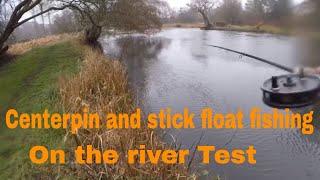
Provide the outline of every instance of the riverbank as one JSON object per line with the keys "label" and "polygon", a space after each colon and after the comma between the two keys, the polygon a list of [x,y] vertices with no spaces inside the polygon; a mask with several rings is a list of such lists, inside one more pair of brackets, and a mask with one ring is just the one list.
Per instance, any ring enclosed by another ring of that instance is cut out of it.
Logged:
{"label": "riverbank", "polygon": [[[281,27],[277,27],[272,25],[261,25],[258,30],[256,26],[248,25],[228,25],[224,27],[216,27],[211,30],[229,31],[246,32],[263,33],[278,34],[285,35],[289,35],[292,33],[290,29],[288,28]],[[173,23],[171,24],[167,24],[163,25],[163,28],[204,28],[204,24],[202,23]]]}
{"label": "riverbank", "polygon": [[[59,91],[57,81],[61,75],[71,75],[77,72],[77,68],[81,58],[81,52],[73,46],[70,41],[46,46],[42,43],[38,48],[30,48],[28,52],[20,54],[18,49],[11,49],[10,52],[18,52],[12,55],[17,58],[12,61],[0,67],[0,82],[1,86],[0,91],[0,105],[1,119],[4,119],[4,114],[7,109],[14,108],[24,112],[37,112],[45,108],[55,111],[60,111],[59,105]],[[21,129],[9,130],[2,120],[0,135],[0,159],[2,163],[0,165],[0,179],[19,179],[23,178],[30,179],[37,179],[41,178],[48,179],[55,176],[58,172],[58,167],[50,169],[46,166],[36,166],[30,163],[28,152],[32,145],[45,145],[50,148],[65,148],[63,141],[64,131],[30,130],[23,130]],[[25,44],[17,44],[13,47],[25,47]],[[26,51],[23,48],[21,50]]]}
{"label": "riverbank", "polygon": [[[85,107],[102,115],[106,112],[133,112],[135,108],[134,98],[128,86],[125,68],[118,60],[110,60],[95,50],[85,45],[76,37],[70,35],[69,39],[48,43],[30,43],[35,45],[27,51],[19,53],[18,49],[26,44],[15,45],[16,49],[8,50],[18,58],[0,68],[0,103],[2,120],[6,109],[13,108],[24,113],[41,112],[47,107],[51,112],[76,112]],[[97,179],[102,178],[109,179],[118,178],[122,179],[147,177],[154,179],[161,177],[171,178],[184,177],[189,174],[184,166],[176,165],[168,165],[161,163],[155,166],[149,162],[143,165],[129,165],[125,160],[127,149],[139,148],[139,144],[145,144],[147,149],[165,149],[169,147],[160,140],[154,132],[144,127],[138,130],[111,130],[101,129],[92,131],[80,129],[75,137],[64,130],[25,130],[19,129],[9,130],[3,122],[1,127],[0,160],[0,179],[19,179],[23,178],[30,179],[40,179],[71,178],[80,177],[84,179]],[[44,145],[51,149],[59,148],[71,153],[77,145],[92,145],[98,149],[116,149],[121,157],[116,165],[76,165],[73,158],[67,165],[35,165],[30,163],[28,152],[32,145]]]}
{"label": "riverbank", "polygon": [[168,24],[163,24],[162,28],[166,29],[167,28],[201,28],[205,26],[203,23],[172,23]]}

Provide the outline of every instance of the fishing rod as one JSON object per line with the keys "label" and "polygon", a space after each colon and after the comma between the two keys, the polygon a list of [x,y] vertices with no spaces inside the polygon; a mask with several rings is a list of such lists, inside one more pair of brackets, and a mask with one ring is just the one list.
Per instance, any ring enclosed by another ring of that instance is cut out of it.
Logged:
{"label": "fishing rod", "polygon": [[210,45],[210,44],[206,46],[214,47],[220,49],[221,49],[232,52],[238,54],[252,58],[263,62],[276,67],[291,73],[295,72],[293,71],[295,70],[291,68],[274,62],[268,60],[252,55],[242,52],[238,51],[223,47],[214,45]]}
{"label": "fishing rod", "polygon": [[269,79],[264,82],[261,88],[263,92],[263,101],[268,105],[272,107],[281,108],[294,108],[307,106],[315,103],[320,100],[320,81],[319,77],[312,75],[304,75],[303,70],[298,74],[293,74],[294,70],[291,68],[256,56],[248,54],[243,52],[237,51],[223,47],[212,45],[206,45],[209,46],[214,47],[252,58],[281,69],[286,71],[290,73],[290,74],[278,76],[273,76]]}

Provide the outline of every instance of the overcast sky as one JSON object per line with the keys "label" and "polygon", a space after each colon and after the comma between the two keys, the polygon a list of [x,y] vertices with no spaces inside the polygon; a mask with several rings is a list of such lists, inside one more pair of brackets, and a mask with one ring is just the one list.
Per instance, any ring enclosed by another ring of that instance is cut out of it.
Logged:
{"label": "overcast sky", "polygon": [[[185,7],[188,2],[189,4],[190,0],[166,0],[172,8],[177,9],[182,8],[180,7]],[[294,0],[295,3],[299,3],[303,1],[304,0]],[[243,4],[247,1],[245,0],[241,0]]]}

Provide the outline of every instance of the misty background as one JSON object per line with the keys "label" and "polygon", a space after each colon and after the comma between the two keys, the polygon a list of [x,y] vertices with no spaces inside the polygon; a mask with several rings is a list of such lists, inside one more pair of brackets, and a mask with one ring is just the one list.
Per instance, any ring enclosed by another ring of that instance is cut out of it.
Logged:
{"label": "misty background", "polygon": [[[268,24],[280,27],[297,29],[303,31],[317,32],[319,25],[318,21],[320,4],[318,0],[236,0],[213,0],[214,4],[214,8],[208,13],[209,19],[213,22],[217,22],[226,25],[247,25]],[[28,22],[17,28],[10,39],[10,42],[18,42],[32,39],[48,35],[64,33],[77,32],[81,29],[76,16],[71,10],[53,12],[47,13]],[[182,23],[202,23],[203,21],[198,12],[188,6],[189,0],[165,0],[160,7],[162,20],[163,24]],[[10,11],[10,7],[1,7],[3,12]],[[4,12],[1,18],[3,22],[6,20],[5,14]],[[41,10],[42,6],[34,8]],[[32,13],[36,13],[38,10],[34,10]]]}

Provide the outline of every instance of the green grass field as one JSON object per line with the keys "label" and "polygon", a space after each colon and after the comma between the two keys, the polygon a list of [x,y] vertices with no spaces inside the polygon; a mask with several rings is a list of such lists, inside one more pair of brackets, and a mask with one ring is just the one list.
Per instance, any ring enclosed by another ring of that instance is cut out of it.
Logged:
{"label": "green grass field", "polygon": [[[25,130],[19,129],[9,130],[6,126],[4,118],[6,111],[10,108],[16,109],[20,112],[42,112],[47,108],[50,112],[54,111],[59,113],[60,109],[57,105],[58,99],[58,94],[57,81],[60,76],[77,72],[78,66],[82,53],[69,42],[66,42],[50,46],[33,49],[10,63],[0,67],[0,111],[1,115],[0,142],[0,179],[18,179],[25,177],[36,179],[43,169],[31,164],[28,155],[30,147],[34,145],[45,145],[48,147],[63,147],[62,138],[63,140],[63,131],[33,130]],[[45,172],[49,177],[52,172]]]}

